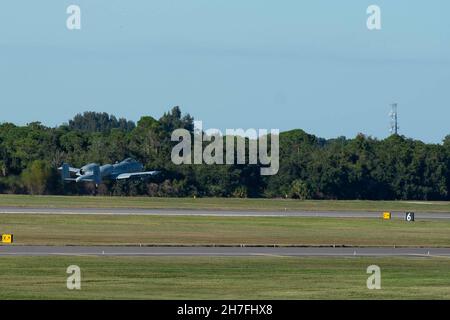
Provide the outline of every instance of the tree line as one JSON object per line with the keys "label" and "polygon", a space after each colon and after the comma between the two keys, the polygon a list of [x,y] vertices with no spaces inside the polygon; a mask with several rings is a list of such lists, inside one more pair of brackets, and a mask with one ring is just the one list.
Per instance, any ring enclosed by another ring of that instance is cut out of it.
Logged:
{"label": "tree line", "polygon": [[445,138],[442,144],[429,144],[397,135],[380,140],[361,134],[351,139],[341,137],[334,139],[322,139],[298,129],[280,133],[280,168],[278,174],[273,176],[260,176],[260,165],[174,165],[171,161],[171,151],[175,143],[171,141],[171,133],[179,127],[194,132],[193,118],[188,114],[183,114],[178,106],[157,119],[146,115],[136,123],[104,113],[88,112],[77,115],[67,123],[54,128],[46,127],[37,121],[21,127],[8,122],[0,124],[0,193],[35,194],[91,194],[94,187],[90,184],[62,183],[57,168],[64,162],[80,167],[88,163],[114,163],[128,157],[132,157],[142,162],[148,170],[160,170],[161,174],[149,180],[107,181],[99,186],[98,194],[107,195],[130,196],[142,195],[166,197],[253,197],[311,199],[430,200],[450,200],[450,135]]}

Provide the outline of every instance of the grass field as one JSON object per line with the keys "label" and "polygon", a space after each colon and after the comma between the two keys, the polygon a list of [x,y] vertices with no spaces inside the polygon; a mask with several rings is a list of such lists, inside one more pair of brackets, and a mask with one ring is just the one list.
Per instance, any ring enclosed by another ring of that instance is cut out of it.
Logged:
{"label": "grass field", "polygon": [[[279,258],[266,257],[234,258],[205,258],[158,257],[147,258],[113,257],[60,257],[1,257],[0,262],[0,299],[450,299],[450,260],[433,258]],[[81,290],[70,291],[66,287],[66,268],[73,264],[81,267]],[[381,268],[381,290],[368,290],[366,286],[368,276],[366,268],[373,263]]]}
{"label": "grass field", "polygon": [[[0,299],[450,299],[450,258],[366,258],[242,257],[84,257],[78,256],[18,257],[0,257]],[[244,217],[84,215],[0,214],[0,233],[13,233],[16,245],[108,245],[167,244],[200,245],[241,244],[394,246],[450,247],[450,221],[442,220],[417,221],[410,224],[400,220],[284,217]],[[397,211],[450,212],[450,203],[339,201],[303,201],[283,200],[122,198],[88,197],[41,197],[0,195],[0,206],[49,207],[134,208],[156,208],[262,210],[300,210]],[[82,271],[82,291],[66,290],[66,267],[74,264],[80,266]],[[373,264],[380,265],[382,272],[382,290],[368,290],[366,268]]]}
{"label": "grass field", "polygon": [[387,211],[450,212],[450,202],[393,201],[303,201],[284,199],[246,199],[224,198],[161,198],[139,197],[99,197],[55,196],[0,195],[0,206],[37,207],[74,208],[80,207],[87,208],[138,208],[159,209],[164,208],[191,209],[240,210],[277,210],[281,211],[288,210],[292,211],[297,210],[314,211],[318,210],[333,211],[376,211],[380,212]]}
{"label": "grass field", "polygon": [[0,233],[13,233],[16,244],[43,245],[99,245],[152,244],[273,244],[319,245],[408,246],[450,247],[450,221],[418,221],[414,223],[406,223],[401,220],[386,221],[373,219],[274,217],[214,217],[192,216],[122,216],[100,215],[24,215],[2,214],[0,218]]}

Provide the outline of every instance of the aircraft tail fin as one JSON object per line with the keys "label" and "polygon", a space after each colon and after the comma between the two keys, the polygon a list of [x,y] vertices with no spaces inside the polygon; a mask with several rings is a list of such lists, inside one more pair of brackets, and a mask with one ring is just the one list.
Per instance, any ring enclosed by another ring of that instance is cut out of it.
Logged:
{"label": "aircraft tail fin", "polygon": [[63,165],[57,170],[60,170],[61,174],[61,178],[63,182],[66,181],[74,181],[77,179],[71,178],[71,172],[77,172],[78,169],[72,168],[68,165],[70,164],[63,163]]}
{"label": "aircraft tail fin", "polygon": [[65,163],[64,162],[61,168],[61,177],[63,181],[65,181],[70,178],[70,176],[69,165]]}

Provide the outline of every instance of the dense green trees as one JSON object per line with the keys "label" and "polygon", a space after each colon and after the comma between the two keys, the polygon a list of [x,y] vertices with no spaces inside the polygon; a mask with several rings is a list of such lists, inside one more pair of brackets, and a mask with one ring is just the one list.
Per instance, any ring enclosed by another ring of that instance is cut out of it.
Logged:
{"label": "dense green trees", "polygon": [[128,132],[132,130],[136,126],[132,121],[128,121],[123,118],[118,119],[114,116],[106,113],[84,112],[83,114],[79,114],[74,117],[74,119],[70,120],[68,125],[70,129],[82,131],[87,132],[108,132],[115,128]]}
{"label": "dense green trees", "polygon": [[64,161],[78,167],[90,162],[113,163],[128,157],[133,157],[143,162],[147,169],[157,169],[163,171],[158,177],[147,181],[107,182],[99,187],[99,193],[107,195],[193,196],[248,197],[286,197],[298,199],[393,199],[450,200],[450,135],[445,138],[443,144],[429,144],[395,135],[383,140],[378,140],[360,134],[353,139],[343,137],[327,140],[318,138],[299,129],[280,134],[280,169],[277,175],[262,177],[258,165],[174,165],[169,158],[174,143],[169,138],[175,128],[185,128],[193,133],[193,118],[189,115],[183,115],[179,107],[175,107],[158,120],[146,115],[135,123],[103,113],[86,112],[75,116],[69,123],[55,128],[48,128],[37,122],[22,126],[6,123],[0,124],[0,193],[61,194],[88,194],[92,192],[92,184],[61,184],[56,168]]}
{"label": "dense green trees", "polygon": [[34,194],[41,195],[45,193],[47,186],[51,185],[52,170],[48,162],[41,160],[34,160],[22,173],[22,180],[30,194]]}

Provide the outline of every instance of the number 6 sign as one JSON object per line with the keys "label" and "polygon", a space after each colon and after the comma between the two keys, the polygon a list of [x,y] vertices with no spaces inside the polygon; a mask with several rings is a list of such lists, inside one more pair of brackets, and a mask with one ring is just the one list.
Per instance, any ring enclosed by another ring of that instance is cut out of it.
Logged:
{"label": "number 6 sign", "polygon": [[406,221],[409,222],[413,222],[415,221],[415,217],[414,212],[407,212],[405,218]]}

